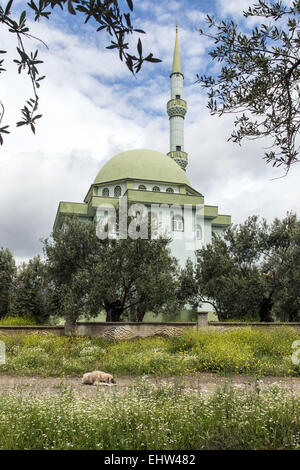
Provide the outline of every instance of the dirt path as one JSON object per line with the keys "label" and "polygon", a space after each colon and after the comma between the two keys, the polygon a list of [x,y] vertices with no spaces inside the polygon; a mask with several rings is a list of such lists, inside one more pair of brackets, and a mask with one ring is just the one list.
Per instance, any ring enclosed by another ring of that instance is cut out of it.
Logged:
{"label": "dirt path", "polygon": [[[89,386],[81,384],[81,377],[67,377],[63,378],[22,376],[18,376],[0,375],[0,393],[12,390],[23,395],[30,393],[45,394],[57,394],[67,387],[71,387],[77,394],[85,396],[93,396],[98,393],[108,393],[113,390],[119,389],[125,392],[128,387],[138,384],[140,378],[127,376],[117,377],[117,384],[114,386]],[[171,383],[175,385],[191,389],[199,390],[205,394],[211,394],[219,387],[226,384],[242,390],[254,390],[255,386],[255,378],[244,375],[240,375],[229,377],[221,377],[214,374],[205,373],[201,373],[195,376],[170,377],[166,378],[159,377],[157,378],[149,376],[145,379],[150,383],[154,384],[158,386],[164,383]],[[288,392],[293,392],[300,393],[300,377],[264,377],[259,381],[259,385],[262,389],[270,385],[275,384],[283,388]]]}

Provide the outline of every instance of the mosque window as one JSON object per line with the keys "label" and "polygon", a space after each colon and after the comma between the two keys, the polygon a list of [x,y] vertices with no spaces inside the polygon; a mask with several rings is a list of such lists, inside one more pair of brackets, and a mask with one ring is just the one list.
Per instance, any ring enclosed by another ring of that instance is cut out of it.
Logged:
{"label": "mosque window", "polygon": [[116,197],[120,197],[121,195],[121,188],[120,186],[116,186],[114,190],[114,196]]}
{"label": "mosque window", "polygon": [[160,192],[160,188],[158,186],[154,186],[153,189],[154,192]]}
{"label": "mosque window", "polygon": [[173,231],[183,231],[184,229],[183,217],[180,215],[175,215],[173,218]]}
{"label": "mosque window", "polygon": [[169,188],[166,189],[166,192],[169,193],[174,193],[174,190],[173,189],[169,187]]}
{"label": "mosque window", "polygon": [[139,185],[138,189],[141,190],[146,190],[146,189],[145,185]]}
{"label": "mosque window", "polygon": [[102,196],[107,197],[109,197],[109,189],[108,188],[104,188],[102,192]]}
{"label": "mosque window", "polygon": [[181,146],[176,146],[176,151],[181,151]]}
{"label": "mosque window", "polygon": [[176,99],[180,99],[180,95],[176,95]]}

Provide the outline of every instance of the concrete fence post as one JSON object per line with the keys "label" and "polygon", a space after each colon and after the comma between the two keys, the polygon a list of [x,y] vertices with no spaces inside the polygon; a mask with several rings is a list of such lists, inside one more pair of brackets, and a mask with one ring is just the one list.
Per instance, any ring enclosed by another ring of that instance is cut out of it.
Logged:
{"label": "concrete fence post", "polygon": [[75,336],[76,334],[76,328],[77,326],[75,321],[75,323],[69,320],[66,320],[64,327],[64,334],[67,336]]}
{"label": "concrete fence post", "polygon": [[197,330],[205,328],[208,328],[208,312],[200,311],[198,311],[197,314]]}

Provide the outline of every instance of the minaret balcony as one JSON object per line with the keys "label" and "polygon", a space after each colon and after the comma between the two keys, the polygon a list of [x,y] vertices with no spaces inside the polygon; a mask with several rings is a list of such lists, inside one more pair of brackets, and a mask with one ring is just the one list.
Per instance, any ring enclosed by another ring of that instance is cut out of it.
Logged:
{"label": "minaret balcony", "polygon": [[167,112],[170,117],[175,116],[180,116],[184,117],[186,113],[187,109],[187,104],[185,100],[181,99],[172,99],[168,101],[167,106]]}
{"label": "minaret balcony", "polygon": [[175,150],[177,151],[171,151],[167,153],[168,156],[172,158],[181,158],[187,160],[188,158],[188,154],[186,152],[179,150]]}
{"label": "minaret balcony", "polygon": [[167,153],[167,157],[168,156],[173,159],[176,163],[178,163],[181,168],[185,170],[186,167],[188,162],[188,155],[186,152],[177,150],[178,151],[171,151]]}
{"label": "minaret balcony", "polygon": [[176,99],[172,99],[168,101],[167,106],[167,110],[171,107],[176,106],[180,106],[186,109],[187,109],[187,104],[185,100],[178,98]]}

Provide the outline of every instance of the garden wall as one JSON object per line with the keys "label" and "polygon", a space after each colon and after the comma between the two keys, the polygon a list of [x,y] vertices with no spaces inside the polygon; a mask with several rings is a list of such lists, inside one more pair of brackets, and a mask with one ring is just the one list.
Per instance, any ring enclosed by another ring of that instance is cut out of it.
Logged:
{"label": "garden wall", "polygon": [[0,334],[12,334],[10,335],[19,334],[48,334],[57,335],[61,336],[65,334],[64,326],[28,326],[5,326],[1,325],[0,328]]}
{"label": "garden wall", "polygon": [[197,322],[117,322],[78,322],[73,330],[66,322],[65,326],[0,326],[0,334],[49,334],[62,336],[63,335],[87,336],[92,337],[102,337],[113,340],[126,339],[131,339],[137,337],[160,336],[174,336],[181,335],[186,328],[199,329],[205,329],[219,331],[231,330],[238,328],[247,328],[245,327],[272,329],[280,327],[296,328],[300,331],[300,323],[278,323],[248,322],[216,322],[208,321],[208,312],[198,312],[197,317]]}
{"label": "garden wall", "polygon": [[[186,322],[179,322],[157,323],[144,322],[138,323],[134,322],[118,323],[115,322],[99,323],[78,322],[75,331],[72,333],[78,336],[101,337],[113,340],[128,339],[132,339],[136,337],[140,337],[144,338],[150,336],[174,336],[181,335],[184,328],[196,328],[198,323]],[[66,334],[71,334],[71,331],[66,330]]]}
{"label": "garden wall", "polygon": [[174,336],[181,335],[184,329],[189,328],[197,329],[207,327],[208,312],[198,312],[197,318],[197,322],[117,322],[77,322],[75,330],[66,323],[65,328],[65,334],[69,335],[98,337],[102,337],[113,340],[130,339],[137,337],[160,336]]}
{"label": "garden wall", "polygon": [[74,331],[70,330],[66,324],[65,331],[66,335],[74,334],[79,336],[102,337],[110,339],[131,339],[136,337],[159,336],[172,336],[181,335],[185,328],[202,329],[204,328],[210,330],[221,331],[247,327],[256,328],[265,328],[272,329],[280,327],[292,327],[300,330],[300,323],[290,323],[238,322],[208,322],[208,312],[198,312],[197,317],[197,322],[143,322],[139,323],[133,322],[108,323],[104,322],[78,322]]}
{"label": "garden wall", "polygon": [[246,328],[248,327],[262,329],[260,328],[268,329],[272,329],[280,327],[296,328],[300,331],[300,322],[285,322],[287,323],[279,322],[215,322],[209,321],[208,326],[209,330],[214,330],[219,331],[230,330],[238,328]]}

